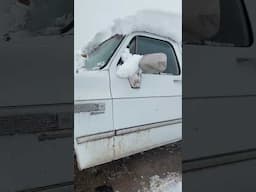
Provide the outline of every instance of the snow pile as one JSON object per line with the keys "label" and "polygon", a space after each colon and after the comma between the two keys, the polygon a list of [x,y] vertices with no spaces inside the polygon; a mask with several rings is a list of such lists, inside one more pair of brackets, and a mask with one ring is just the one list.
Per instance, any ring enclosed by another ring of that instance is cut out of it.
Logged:
{"label": "snow pile", "polygon": [[127,78],[132,76],[136,73],[138,72],[139,68],[139,63],[142,57],[141,55],[135,55],[137,54],[132,55],[127,47],[124,52],[123,52],[121,56],[123,63],[123,64],[118,66],[117,68],[117,72],[116,72],[119,77],[123,78]]}
{"label": "snow pile", "polygon": [[171,174],[167,176],[168,177],[162,179],[157,175],[150,178],[150,189],[146,191],[148,192],[182,192],[182,182],[180,176],[174,175],[175,174]]}
{"label": "snow pile", "polygon": [[98,45],[112,36],[116,34],[122,35],[126,35],[135,31],[142,31],[156,34],[170,38],[176,42],[181,43],[182,39],[182,19],[181,15],[168,12],[153,10],[146,10],[139,12],[135,15],[124,17],[126,18],[118,19],[114,20],[113,25],[109,28],[104,31],[97,33],[93,39],[84,47],[82,51],[88,54],[95,49]]}

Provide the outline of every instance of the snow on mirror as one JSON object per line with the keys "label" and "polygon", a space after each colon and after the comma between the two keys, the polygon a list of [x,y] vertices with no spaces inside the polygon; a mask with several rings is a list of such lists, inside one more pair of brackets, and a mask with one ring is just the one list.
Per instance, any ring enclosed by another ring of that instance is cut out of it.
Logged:
{"label": "snow on mirror", "polygon": [[141,78],[141,71],[139,67],[139,63],[143,56],[135,54],[131,54],[128,48],[126,48],[122,54],[121,56],[122,64],[120,65],[118,65],[116,73],[120,78],[128,78],[130,84],[132,88],[140,88]]}
{"label": "snow on mirror", "polygon": [[132,76],[139,71],[139,63],[143,56],[135,54],[131,54],[128,48],[127,47],[123,53],[122,52],[121,58],[123,63],[117,67],[117,75],[121,78],[127,78]]}
{"label": "snow on mirror", "polygon": [[162,53],[156,53],[143,55],[131,54],[128,48],[127,47],[121,56],[122,61],[122,65],[118,65],[116,73],[120,78],[128,78],[130,84],[132,88],[138,88],[140,87],[141,79],[141,73],[154,74],[158,74],[166,70],[167,66],[167,58],[166,54]]}
{"label": "snow on mirror", "polygon": [[143,55],[131,54],[128,48],[122,53],[121,57],[123,64],[119,65],[118,65],[116,74],[121,78],[128,78],[141,71],[141,72],[146,73],[153,74],[157,74],[165,71],[167,67],[167,58],[166,54],[162,53],[158,53],[148,54]]}

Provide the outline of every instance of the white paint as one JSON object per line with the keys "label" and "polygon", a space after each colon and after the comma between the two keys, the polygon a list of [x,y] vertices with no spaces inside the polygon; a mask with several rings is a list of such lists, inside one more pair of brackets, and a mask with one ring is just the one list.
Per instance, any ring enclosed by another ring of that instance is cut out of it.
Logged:
{"label": "white paint", "polygon": [[180,122],[179,124],[175,124],[166,126],[163,126],[159,128],[155,128],[139,132],[133,133],[132,133],[125,135],[116,136],[114,140],[115,140],[114,151],[114,158],[117,159],[131,155],[140,152],[152,149],[153,148],[168,144],[169,143],[175,142],[181,139],[182,137],[182,125]]}
{"label": "white paint", "polygon": [[133,32],[127,35],[108,63],[104,70],[92,71],[80,71],[75,80],[75,103],[99,103],[104,102],[106,105],[106,110],[104,114],[99,114],[92,116],[89,112],[77,114],[75,116],[75,148],[80,169],[83,169],[139,152],[180,140],[182,138],[181,123],[149,129],[139,132],[116,136],[107,139],[103,139],[91,142],[87,142],[79,144],[76,141],[77,136],[78,137],[115,130],[119,130],[125,128],[141,126],[147,124],[177,119],[181,119],[182,115],[181,108],[182,110],[182,91],[181,83],[182,75],[175,76],[170,74],[142,74],[141,88],[137,89],[131,88],[128,79],[118,77],[117,72],[117,64],[123,55],[129,43],[134,36],[141,35],[167,41],[172,44],[177,55],[181,70],[182,72],[181,45],[170,38],[144,32]]}
{"label": "white paint", "polygon": [[[181,111],[182,106],[181,95],[182,86],[181,82],[175,82],[174,80],[181,79],[181,75],[177,76],[170,75],[164,74],[160,75],[156,74],[142,74],[141,87],[138,89],[132,89],[127,79],[122,79],[117,76],[115,72],[117,67],[117,63],[122,55],[122,49],[125,49],[133,37],[137,35],[142,35],[157,38],[163,40],[168,41],[174,45],[174,43],[167,39],[145,33],[134,33],[125,39],[121,49],[119,55],[117,54],[110,67],[111,88],[113,100],[114,122],[115,129],[136,126],[149,123],[164,121],[179,118],[182,116]],[[128,118],[122,114],[126,113],[129,118]],[[176,47],[176,52],[179,53],[178,49]]]}
{"label": "white paint", "polygon": [[108,139],[98,140],[96,141],[88,142],[78,145],[75,142],[75,148],[77,161],[78,163],[78,167],[80,170],[91,167],[108,162],[109,161],[113,160],[114,156],[113,145],[114,145],[114,141],[113,137]]}
{"label": "white paint", "polygon": [[[116,55],[116,57],[111,64],[110,69],[111,86],[113,101],[113,108],[114,124],[115,130],[152,123],[182,118],[182,101],[181,94],[182,86],[181,82],[175,82],[174,80],[181,79],[181,75],[175,76],[168,74],[142,74],[141,87],[138,89],[132,89],[127,79],[121,79],[115,74],[115,70],[120,57],[122,56],[122,49],[125,49],[134,36],[139,35],[155,38],[167,41],[176,47],[176,52],[179,53],[177,44],[169,39],[166,39],[162,37],[145,33],[134,33],[125,39],[119,54]],[[176,124],[174,125],[164,126],[160,128],[153,128],[153,129],[122,136],[115,137],[115,143],[114,150],[116,159],[159,146],[179,140],[182,138],[182,129],[181,124]]]}
{"label": "white paint", "polygon": [[86,142],[79,145],[76,140],[79,137],[109,131],[114,129],[113,125],[112,102],[110,93],[109,80],[109,71],[85,71],[87,72],[80,73],[75,76],[75,104],[98,103],[102,103],[105,105],[105,109],[104,113],[96,114],[90,114],[90,112],[82,112],[74,114],[74,145],[77,157],[78,164],[80,169],[82,169],[99,164],[104,163],[113,159],[113,138],[103,140],[99,140],[96,142]]}
{"label": "white paint", "polygon": [[99,99],[110,99],[111,97],[110,93],[109,78],[109,72],[107,71],[86,71],[84,72],[80,72],[77,74],[75,74],[74,87],[74,97],[76,101],[94,100]]}
{"label": "white paint", "polygon": [[181,106],[182,102],[180,96],[176,97],[153,97],[139,98],[117,99],[113,99],[114,114],[115,120],[114,118],[114,123],[115,129],[119,129],[128,127],[132,127],[147,124],[171,120],[181,118]]}
{"label": "white paint", "polygon": [[75,128],[74,133],[75,138],[88,135],[114,130],[113,125],[112,104],[112,100],[108,99],[110,100],[95,100],[83,102],[76,102],[75,104],[96,103],[104,103],[105,107],[105,111],[103,113],[97,114],[90,114],[90,112],[85,112],[75,113],[74,118],[74,124]]}
{"label": "white paint", "polygon": [[[82,169],[103,163],[149,149],[180,140],[182,138],[181,123],[151,129],[139,132],[122,135],[96,141],[77,144],[76,139],[78,137],[115,130],[147,124],[177,119],[182,117],[181,81],[177,82],[174,80],[181,80],[181,75],[176,76],[164,74],[142,74],[142,81],[140,89],[132,89],[127,79],[118,77],[116,73],[117,68],[117,64],[130,41],[136,35],[142,35],[168,41],[173,44],[176,53],[180,56],[180,52],[179,45],[169,39],[148,33],[138,32],[127,36],[117,50],[108,64],[105,71],[84,71],[79,73],[75,83],[76,87],[75,92],[75,98],[83,101],[75,101],[76,104],[81,103],[99,103],[103,102],[107,105],[105,113],[92,116],[88,113],[75,114],[75,148],[80,168]],[[178,61],[181,65],[181,60]]]}

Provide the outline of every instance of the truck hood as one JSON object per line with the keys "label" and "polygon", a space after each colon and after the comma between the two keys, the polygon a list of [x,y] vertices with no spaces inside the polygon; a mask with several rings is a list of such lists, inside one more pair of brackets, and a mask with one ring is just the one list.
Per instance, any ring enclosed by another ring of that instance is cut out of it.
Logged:
{"label": "truck hood", "polygon": [[110,99],[111,97],[110,88],[109,75],[109,71],[105,70],[107,71],[82,71],[75,75],[74,90],[75,102],[90,100],[106,99]]}

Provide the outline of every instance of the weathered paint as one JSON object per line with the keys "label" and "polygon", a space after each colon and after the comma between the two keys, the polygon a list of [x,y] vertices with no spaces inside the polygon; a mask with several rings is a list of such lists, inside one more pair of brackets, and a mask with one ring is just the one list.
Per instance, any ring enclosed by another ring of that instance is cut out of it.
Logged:
{"label": "weathered paint", "polygon": [[[181,71],[182,71],[181,48],[178,44],[167,38],[143,32],[135,32],[125,37],[119,47],[113,55],[105,69],[98,71],[84,71],[75,78],[75,105],[79,106],[86,105],[86,110],[82,107],[76,107],[74,118],[75,126],[74,142],[79,168],[83,169],[104,163],[139,152],[180,140],[182,136],[181,122],[143,130],[139,129],[135,132],[129,132],[125,134],[118,134],[123,129],[134,127],[141,127],[159,122],[173,121],[182,117],[182,111],[181,84],[182,74],[178,75],[164,74],[160,75],[142,74],[142,83],[140,89],[132,89],[127,79],[118,78],[116,74],[116,68],[122,52],[127,46],[132,38],[137,35],[141,35],[166,41],[172,44],[177,55]],[[104,105],[104,109],[99,107],[99,105]]]}
{"label": "weathered paint", "polygon": [[78,145],[75,145],[76,155],[78,166],[80,170],[91,167],[108,162],[113,160],[114,154],[113,147],[114,143],[114,139],[113,137],[111,138],[107,138],[105,139],[88,142],[83,143]]}
{"label": "weathered paint", "polygon": [[182,123],[178,123],[178,124],[169,125],[167,126],[163,126],[159,128],[155,128],[136,132],[128,134],[115,136],[114,158],[114,159],[118,159],[127,156],[140,152],[148,150],[157,147],[173,142],[175,142],[182,139]]}
{"label": "weathered paint", "polygon": [[110,137],[82,143],[75,145],[76,152],[78,164],[79,169],[83,169],[95,166],[101,164],[140,152],[164,145],[169,143],[178,141],[182,139],[182,123],[178,122],[171,125],[164,126],[125,134],[117,135]]}

